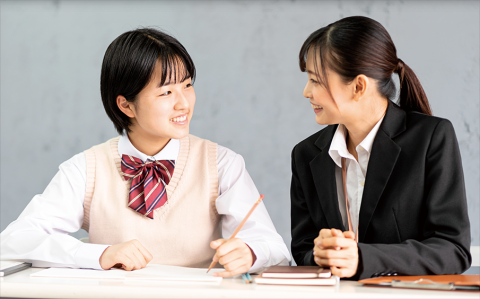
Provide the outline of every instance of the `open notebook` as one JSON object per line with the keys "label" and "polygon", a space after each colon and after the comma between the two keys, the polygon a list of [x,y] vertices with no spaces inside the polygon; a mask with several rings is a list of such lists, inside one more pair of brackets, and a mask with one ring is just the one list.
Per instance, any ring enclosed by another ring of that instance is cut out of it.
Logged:
{"label": "open notebook", "polygon": [[144,280],[167,281],[185,282],[208,283],[213,283],[218,284],[222,281],[222,277],[213,277],[212,273],[221,271],[225,271],[222,269],[213,269],[207,274],[206,269],[200,268],[191,268],[175,266],[170,266],[154,264],[149,264],[143,269],[131,271],[125,271],[121,269],[102,270],[82,269],[60,268],[50,268],[31,274],[31,277],[66,278],[99,279],[111,279],[134,280]]}

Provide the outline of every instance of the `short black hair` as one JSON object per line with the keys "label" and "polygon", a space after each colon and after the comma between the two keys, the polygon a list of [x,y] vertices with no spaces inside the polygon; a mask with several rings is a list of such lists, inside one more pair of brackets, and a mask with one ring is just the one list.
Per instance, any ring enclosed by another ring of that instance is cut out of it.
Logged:
{"label": "short black hair", "polygon": [[101,71],[101,81],[100,85],[102,101],[107,114],[113,123],[119,135],[124,131],[129,132],[130,118],[118,108],[116,100],[119,95],[123,96],[130,102],[135,102],[136,97],[149,82],[158,60],[161,64],[162,70],[161,85],[174,74],[176,83],[191,78],[194,83],[195,77],[195,66],[189,54],[180,42],[173,37],[156,29],[150,28],[143,28],[123,33],[110,44],[105,53]]}

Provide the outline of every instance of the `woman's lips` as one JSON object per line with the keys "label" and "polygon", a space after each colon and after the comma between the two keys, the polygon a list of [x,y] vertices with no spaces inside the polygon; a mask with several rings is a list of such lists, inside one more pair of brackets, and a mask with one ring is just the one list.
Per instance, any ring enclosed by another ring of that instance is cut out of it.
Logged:
{"label": "woman's lips", "polygon": [[314,111],[316,114],[321,112],[322,110],[323,112],[323,107],[322,107],[319,105],[318,105],[311,103],[311,105],[314,110]]}

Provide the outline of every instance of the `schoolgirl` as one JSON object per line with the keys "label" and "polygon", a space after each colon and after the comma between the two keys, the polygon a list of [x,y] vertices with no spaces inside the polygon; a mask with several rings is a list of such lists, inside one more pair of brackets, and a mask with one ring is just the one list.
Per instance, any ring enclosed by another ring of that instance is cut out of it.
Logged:
{"label": "schoolgirl", "polygon": [[[291,257],[282,239],[277,233],[263,203],[254,212],[235,239],[227,240],[260,195],[245,168],[243,157],[216,143],[188,134],[196,99],[193,84],[195,77],[195,66],[185,48],[173,37],[154,29],[139,29],[124,33],[112,42],[105,53],[101,73],[101,96],[105,110],[120,135],[77,155],[60,165],[59,170],[42,195],[35,196],[19,217],[1,233],[1,247],[2,259],[12,259],[32,262],[34,266],[58,266],[78,268],[107,269],[118,265],[127,270],[144,268],[147,263],[193,267],[208,267],[214,256],[227,270],[214,275],[226,277],[249,271],[255,272],[271,265],[288,264]],[[68,234],[81,229],[89,230],[89,243],[83,243]]]}

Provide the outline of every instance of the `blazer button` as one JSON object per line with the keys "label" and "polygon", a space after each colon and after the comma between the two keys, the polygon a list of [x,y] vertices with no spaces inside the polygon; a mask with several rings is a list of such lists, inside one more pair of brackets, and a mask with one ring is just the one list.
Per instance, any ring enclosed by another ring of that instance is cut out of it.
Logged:
{"label": "blazer button", "polygon": [[370,276],[373,278],[374,278],[378,277],[378,273],[375,273]]}
{"label": "blazer button", "polygon": [[379,276],[383,276],[387,275],[383,272],[379,273]]}
{"label": "blazer button", "polygon": [[386,274],[386,276],[391,276],[393,274],[389,272],[389,273]]}
{"label": "blazer button", "polygon": [[398,274],[399,273],[396,272],[392,273],[392,276],[397,276]]}

